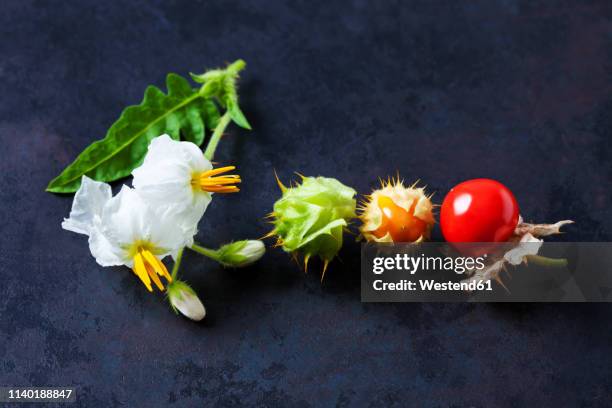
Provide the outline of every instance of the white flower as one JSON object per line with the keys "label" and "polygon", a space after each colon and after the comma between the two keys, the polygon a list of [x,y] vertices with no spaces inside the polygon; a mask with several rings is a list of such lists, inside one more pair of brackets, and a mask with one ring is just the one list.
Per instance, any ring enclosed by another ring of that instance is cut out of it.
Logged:
{"label": "white flower", "polygon": [[168,297],[171,305],[174,310],[179,312],[190,319],[196,321],[200,321],[205,317],[206,313],[205,307],[196,294],[188,285],[181,281],[173,281],[167,288]]}
{"label": "white flower", "polygon": [[218,175],[236,169],[232,166],[213,169],[211,162],[205,157],[200,149],[193,143],[176,141],[164,134],[152,140],[148,148],[148,152],[142,165],[133,171],[133,185],[146,200],[158,206],[175,206],[175,210],[183,213],[182,219],[186,221],[188,225],[194,228],[193,232],[211,200],[212,193],[230,193],[240,191],[235,184],[240,183],[240,177],[236,175]]}
{"label": "white flower", "polygon": [[192,231],[174,210],[172,206],[156,207],[149,204],[134,190],[125,185],[115,197],[111,197],[110,187],[104,183],[94,181],[84,176],[80,187],[75,196],[70,216],[62,224],[62,228],[88,235],[90,250],[99,265],[104,266],[127,265],[142,281],[150,292],[152,290],[151,281],[162,291],[164,288],[158,276],[163,276],[169,283],[172,279],[161,260],[168,255],[174,254],[180,249],[193,243]]}

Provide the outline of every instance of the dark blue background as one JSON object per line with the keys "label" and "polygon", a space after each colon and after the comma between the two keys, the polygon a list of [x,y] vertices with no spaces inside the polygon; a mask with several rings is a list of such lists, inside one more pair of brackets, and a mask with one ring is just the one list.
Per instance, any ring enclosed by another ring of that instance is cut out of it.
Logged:
{"label": "dark blue background", "polygon": [[561,240],[606,241],[612,236],[612,8],[606,2],[472,1],[388,1],[316,2],[198,1],[61,2],[4,0],[0,6],[0,138],[1,144],[0,385],[75,385],[80,406],[136,406],[140,407],[221,405],[346,406],[609,406],[612,402],[612,305],[601,304],[361,304],[359,293],[359,246],[349,237],[338,261],[333,263],[322,286],[314,262],[308,276],[279,249],[272,249],[256,267],[232,272],[189,252],[182,274],[196,288],[210,311],[205,323],[197,325],[172,314],[160,294],[150,295],[127,268],[100,268],[91,256],[85,238],[59,229],[61,220],[70,211],[71,197],[43,193],[44,187],[92,141],[101,137],[126,105],[139,102],[147,83],[162,85],[166,72],[197,72],[243,57],[249,65],[241,81],[242,106],[254,129],[251,133],[233,127],[219,148],[218,161],[238,164],[245,183],[239,195],[215,199],[204,219],[197,240],[208,245],[264,235],[270,228],[263,219],[279,194],[273,178],[274,168],[285,181],[295,172],[335,177],[364,194],[377,184],[377,177],[401,173],[409,182],[420,178],[439,203],[448,189],[465,178],[490,177],[502,181],[515,192],[526,220],[548,222],[569,217],[577,221]]}

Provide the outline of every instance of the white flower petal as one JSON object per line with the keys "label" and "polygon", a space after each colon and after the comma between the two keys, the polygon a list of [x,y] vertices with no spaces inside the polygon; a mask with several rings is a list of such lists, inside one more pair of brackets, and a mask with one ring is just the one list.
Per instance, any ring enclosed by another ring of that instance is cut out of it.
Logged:
{"label": "white flower petal", "polygon": [[158,247],[167,249],[170,253],[174,253],[179,249],[185,246],[191,246],[193,243],[193,237],[197,232],[197,224],[202,215],[204,210],[199,211],[199,215],[194,212],[183,207],[167,206],[161,209],[157,209],[154,222],[151,223],[149,239],[152,243]]}
{"label": "white flower petal", "polygon": [[106,183],[95,181],[86,176],[83,176],[79,190],[75,194],[69,218],[65,219],[62,223],[62,228],[81,234],[90,235],[94,222],[100,218],[104,205],[111,199],[112,195],[111,187]]}
{"label": "white flower petal", "polygon": [[155,214],[147,204],[136,191],[124,185],[120,192],[114,197],[108,201],[102,212],[101,221],[102,232],[114,246],[123,247],[128,246],[139,240],[144,241],[149,240],[152,223],[161,221],[155,218]]}
{"label": "white flower petal", "polygon": [[210,161],[205,158],[203,153],[198,146],[190,142],[182,142],[174,140],[165,134],[151,140],[144,164],[149,164],[153,165],[165,160],[179,160],[185,164],[194,171],[201,172],[208,170],[212,168]]}
{"label": "white flower petal", "polygon": [[132,260],[126,259],[125,252],[119,247],[112,245],[99,228],[93,228],[88,241],[89,243],[90,251],[98,264],[105,267],[110,266],[127,265],[131,267]]}

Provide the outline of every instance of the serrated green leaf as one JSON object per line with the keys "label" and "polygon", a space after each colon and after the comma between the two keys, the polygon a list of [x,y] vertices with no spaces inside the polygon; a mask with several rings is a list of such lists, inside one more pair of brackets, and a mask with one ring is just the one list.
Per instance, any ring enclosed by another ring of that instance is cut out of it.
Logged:
{"label": "serrated green leaf", "polygon": [[[79,188],[82,175],[86,175],[98,181],[110,182],[129,175],[133,169],[141,164],[150,141],[161,134],[166,133],[177,141],[182,133],[184,139],[199,145],[203,142],[206,125],[210,126],[218,120],[219,113],[212,102],[204,100],[185,78],[171,73],[166,77],[167,95],[153,85],[147,88],[142,102],[138,105],[128,107],[122,113],[120,117],[109,129],[104,139],[95,142],[88,147],[57,177],[48,184],[47,191],[59,193],[75,192]],[[206,117],[208,113],[212,114],[210,118]]]}

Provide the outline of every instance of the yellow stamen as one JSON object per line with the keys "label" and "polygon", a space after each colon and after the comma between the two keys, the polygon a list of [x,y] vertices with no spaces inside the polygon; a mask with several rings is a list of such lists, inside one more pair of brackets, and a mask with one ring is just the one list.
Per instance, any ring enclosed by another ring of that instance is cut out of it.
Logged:
{"label": "yellow stamen", "polygon": [[160,291],[164,291],[164,287],[159,278],[156,272],[150,264],[146,264],[146,269],[150,278],[155,284]]}
{"label": "yellow stamen", "polygon": [[172,282],[172,279],[166,268],[164,264],[153,255],[150,251],[146,250],[142,250],[141,252],[144,258],[149,264],[153,269],[158,274],[165,277],[168,282]]}
{"label": "yellow stamen", "polygon": [[134,257],[134,265],[133,270],[136,275],[140,278],[147,288],[149,292],[152,292],[151,282],[150,281],[142,255],[138,252]]}
{"label": "yellow stamen", "polygon": [[199,174],[200,175],[195,176],[192,182],[195,186],[199,186],[201,190],[214,193],[234,193],[240,191],[236,184],[240,183],[241,179],[239,175],[228,175],[216,176],[235,169],[235,166],[227,166],[209,170]]}
{"label": "yellow stamen", "polygon": [[224,166],[226,167],[222,167],[214,169],[209,170],[202,173],[201,176],[206,177],[210,177],[233,170],[235,170],[236,166]]}
{"label": "yellow stamen", "polygon": [[158,267],[159,265],[161,272],[162,270],[162,276],[164,276],[168,282],[172,282],[172,278],[169,272],[166,267],[162,262],[158,260]]}
{"label": "yellow stamen", "polygon": [[204,190],[209,192],[218,193],[233,193],[238,192],[240,191],[238,187],[234,186],[220,187],[222,186],[207,186],[202,188]]}
{"label": "yellow stamen", "polygon": [[133,271],[142,281],[150,292],[152,292],[151,280],[160,291],[164,291],[164,286],[158,276],[163,276],[168,282],[172,282],[172,278],[164,264],[148,249],[139,248],[133,259],[134,263]]}

